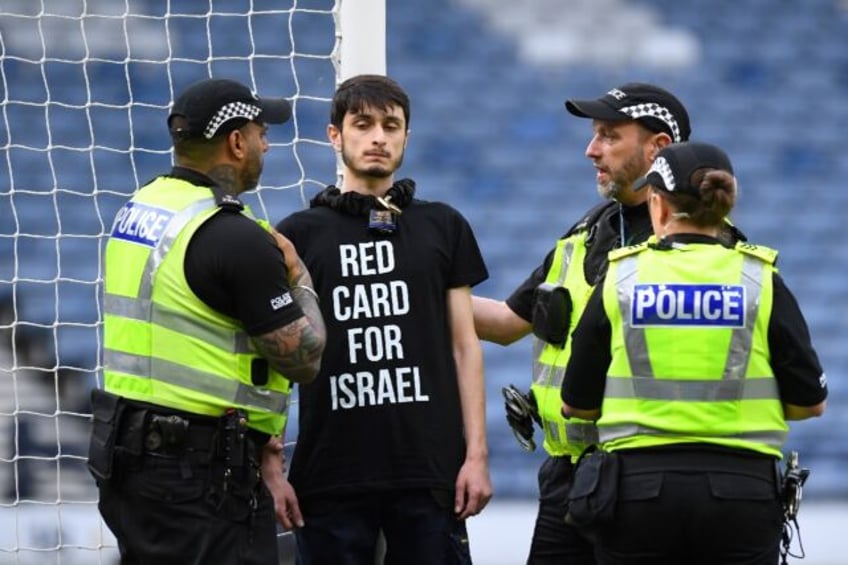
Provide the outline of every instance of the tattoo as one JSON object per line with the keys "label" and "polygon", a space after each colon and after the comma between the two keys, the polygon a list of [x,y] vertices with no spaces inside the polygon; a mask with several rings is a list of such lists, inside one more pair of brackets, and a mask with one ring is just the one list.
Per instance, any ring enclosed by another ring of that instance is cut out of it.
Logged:
{"label": "tattoo", "polygon": [[314,285],[310,274],[308,270],[300,257],[297,258],[298,265],[297,269],[298,271],[295,276],[291,277],[290,284],[292,287],[297,286],[307,286],[314,289]]}
{"label": "tattoo", "polygon": [[[273,366],[293,382],[307,383],[312,381],[320,368],[321,357],[326,341],[326,329],[319,305],[315,297],[307,290],[292,287],[291,294],[304,313],[303,317],[272,332],[254,338],[254,342],[262,355]],[[302,272],[306,274],[298,277],[299,285],[311,285],[311,278],[304,267]]]}
{"label": "tattoo", "polygon": [[221,164],[211,168],[206,174],[215,181],[227,193],[234,196],[238,196],[240,192],[238,177],[236,170],[232,165],[225,165]]}

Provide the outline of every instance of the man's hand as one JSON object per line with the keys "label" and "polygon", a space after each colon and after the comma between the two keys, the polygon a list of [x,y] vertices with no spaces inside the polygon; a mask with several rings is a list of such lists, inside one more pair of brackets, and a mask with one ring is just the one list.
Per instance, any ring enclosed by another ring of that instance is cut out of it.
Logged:
{"label": "man's hand", "polygon": [[458,519],[462,520],[480,513],[492,497],[493,492],[487,462],[483,457],[479,459],[466,459],[458,474],[455,489],[455,502],[454,511]]}
{"label": "man's hand", "polygon": [[270,439],[263,449],[262,455],[261,472],[263,480],[273,498],[276,517],[285,530],[290,530],[304,526],[304,521],[299,506],[296,494],[292,486],[285,477],[285,471],[283,455],[283,444],[281,438],[275,436]]}
{"label": "man's hand", "polygon": [[303,274],[303,264],[294,246],[290,240],[272,228],[270,232],[275,241],[278,248],[284,256],[284,260],[288,274],[289,283],[293,285],[298,284]]}
{"label": "man's hand", "polygon": [[541,427],[541,419],[538,412],[538,408],[532,390],[527,394],[523,393],[513,385],[502,388],[507,421],[512,429],[515,437],[523,449],[533,452],[536,447],[533,437],[534,433],[533,421],[536,421]]}

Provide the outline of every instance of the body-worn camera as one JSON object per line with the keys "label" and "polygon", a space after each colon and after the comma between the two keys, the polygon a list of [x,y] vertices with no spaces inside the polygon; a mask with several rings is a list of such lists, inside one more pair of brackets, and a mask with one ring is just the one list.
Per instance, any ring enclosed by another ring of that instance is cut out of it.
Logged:
{"label": "body-worn camera", "polygon": [[533,332],[536,337],[559,348],[563,348],[567,340],[572,310],[572,301],[568,289],[559,285],[548,283],[542,283],[535,289],[532,326]]}

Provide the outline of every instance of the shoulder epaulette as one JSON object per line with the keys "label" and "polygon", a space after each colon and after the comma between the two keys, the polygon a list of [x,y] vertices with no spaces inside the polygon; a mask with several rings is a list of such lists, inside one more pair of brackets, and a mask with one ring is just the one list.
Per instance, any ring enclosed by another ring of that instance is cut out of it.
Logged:
{"label": "shoulder epaulette", "polygon": [[238,197],[232,195],[227,192],[218,184],[214,184],[208,187],[211,191],[218,207],[222,209],[237,212],[241,212],[245,207]]}
{"label": "shoulder epaulette", "polygon": [[774,249],[745,242],[738,242],[735,247],[735,249],[745,254],[756,257],[770,264],[775,264],[778,255],[778,251]]}
{"label": "shoulder epaulette", "polygon": [[646,241],[641,243],[611,250],[608,254],[609,261],[613,261],[642,252],[648,248],[648,242]]}
{"label": "shoulder epaulette", "polygon": [[747,242],[747,236],[735,225],[731,222],[729,218],[725,218],[723,223],[719,230],[719,239],[724,242],[730,242],[724,244],[728,246],[732,246],[739,242]]}

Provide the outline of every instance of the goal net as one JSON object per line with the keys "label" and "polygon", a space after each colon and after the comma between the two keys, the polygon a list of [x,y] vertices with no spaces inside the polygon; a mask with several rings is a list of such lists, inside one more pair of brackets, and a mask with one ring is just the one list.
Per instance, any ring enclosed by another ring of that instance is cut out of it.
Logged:
{"label": "goal net", "polygon": [[165,122],[174,95],[195,80],[211,76],[238,79],[265,96],[290,98],[295,113],[291,123],[271,128],[261,188],[245,198],[257,215],[275,222],[303,205],[310,195],[334,179],[335,159],[325,137],[330,98],[340,76],[340,0],[1,0],[0,5],[0,331],[0,564],[115,563],[114,539],[97,514],[97,491],[86,467],[90,413],[89,390],[101,384],[102,251],[114,214],[138,186],[171,168],[172,156]]}

